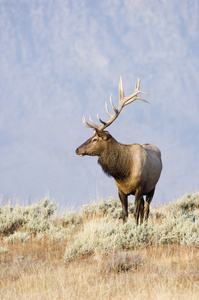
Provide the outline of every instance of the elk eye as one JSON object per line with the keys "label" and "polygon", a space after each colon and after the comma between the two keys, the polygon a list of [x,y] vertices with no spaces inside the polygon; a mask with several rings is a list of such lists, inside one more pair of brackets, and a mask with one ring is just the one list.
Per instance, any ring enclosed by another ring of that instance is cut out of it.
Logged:
{"label": "elk eye", "polygon": [[97,138],[95,138],[91,141],[94,142],[98,141],[97,140]]}

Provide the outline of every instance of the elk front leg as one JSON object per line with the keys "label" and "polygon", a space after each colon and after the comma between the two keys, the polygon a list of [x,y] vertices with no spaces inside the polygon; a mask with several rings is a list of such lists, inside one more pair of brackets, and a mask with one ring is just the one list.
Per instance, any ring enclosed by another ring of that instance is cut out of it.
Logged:
{"label": "elk front leg", "polygon": [[127,195],[123,194],[119,192],[119,197],[122,204],[122,216],[123,222],[125,222],[128,216],[128,202]]}

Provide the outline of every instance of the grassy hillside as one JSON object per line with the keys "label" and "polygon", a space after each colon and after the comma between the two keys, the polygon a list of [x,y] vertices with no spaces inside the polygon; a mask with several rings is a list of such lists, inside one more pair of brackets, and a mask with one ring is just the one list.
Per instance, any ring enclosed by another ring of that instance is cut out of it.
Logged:
{"label": "grassy hillside", "polygon": [[[136,227],[134,219],[130,214],[128,221],[123,225],[121,218],[121,207],[120,202],[113,199],[96,204],[86,205],[78,212],[70,212],[61,216],[55,216],[56,204],[47,197],[35,204],[29,206],[9,205],[0,208],[0,299],[138,299],[199,299],[199,194],[187,195],[165,206],[151,209],[148,226],[144,225]],[[134,204],[130,204],[129,210],[133,214]]]}

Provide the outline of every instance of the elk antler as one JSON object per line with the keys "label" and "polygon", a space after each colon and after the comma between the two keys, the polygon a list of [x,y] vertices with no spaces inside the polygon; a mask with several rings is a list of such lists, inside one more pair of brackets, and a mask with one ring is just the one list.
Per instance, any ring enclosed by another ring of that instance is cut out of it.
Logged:
{"label": "elk antler", "polygon": [[113,115],[108,111],[108,107],[106,101],[105,104],[106,112],[110,117],[109,121],[105,122],[99,118],[98,113],[97,115],[98,119],[102,124],[102,125],[94,123],[91,118],[92,117],[89,117],[90,121],[93,124],[89,124],[86,120],[84,115],[82,120],[84,124],[86,127],[95,129],[101,131],[103,130],[111,124],[117,118],[121,111],[124,106],[129,104],[136,100],[140,100],[148,103],[150,102],[136,96],[140,93],[148,95],[148,93],[140,91],[139,88],[140,83],[140,79],[138,76],[138,81],[135,85],[135,92],[129,96],[127,97],[124,96],[124,93],[122,81],[122,77],[120,75],[119,90],[119,104],[118,109],[115,108],[112,101],[111,96],[110,97],[110,102],[113,109],[115,113]]}

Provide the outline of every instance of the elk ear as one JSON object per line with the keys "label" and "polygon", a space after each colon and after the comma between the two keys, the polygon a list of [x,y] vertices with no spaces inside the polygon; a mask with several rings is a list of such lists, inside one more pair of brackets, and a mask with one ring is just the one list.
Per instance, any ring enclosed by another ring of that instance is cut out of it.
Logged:
{"label": "elk ear", "polygon": [[97,130],[96,133],[98,136],[99,137],[104,140],[108,140],[111,136],[108,131],[101,131]]}
{"label": "elk ear", "polygon": [[106,132],[105,130],[104,134],[105,134],[103,138],[104,140],[108,140],[112,137],[107,130]]}

